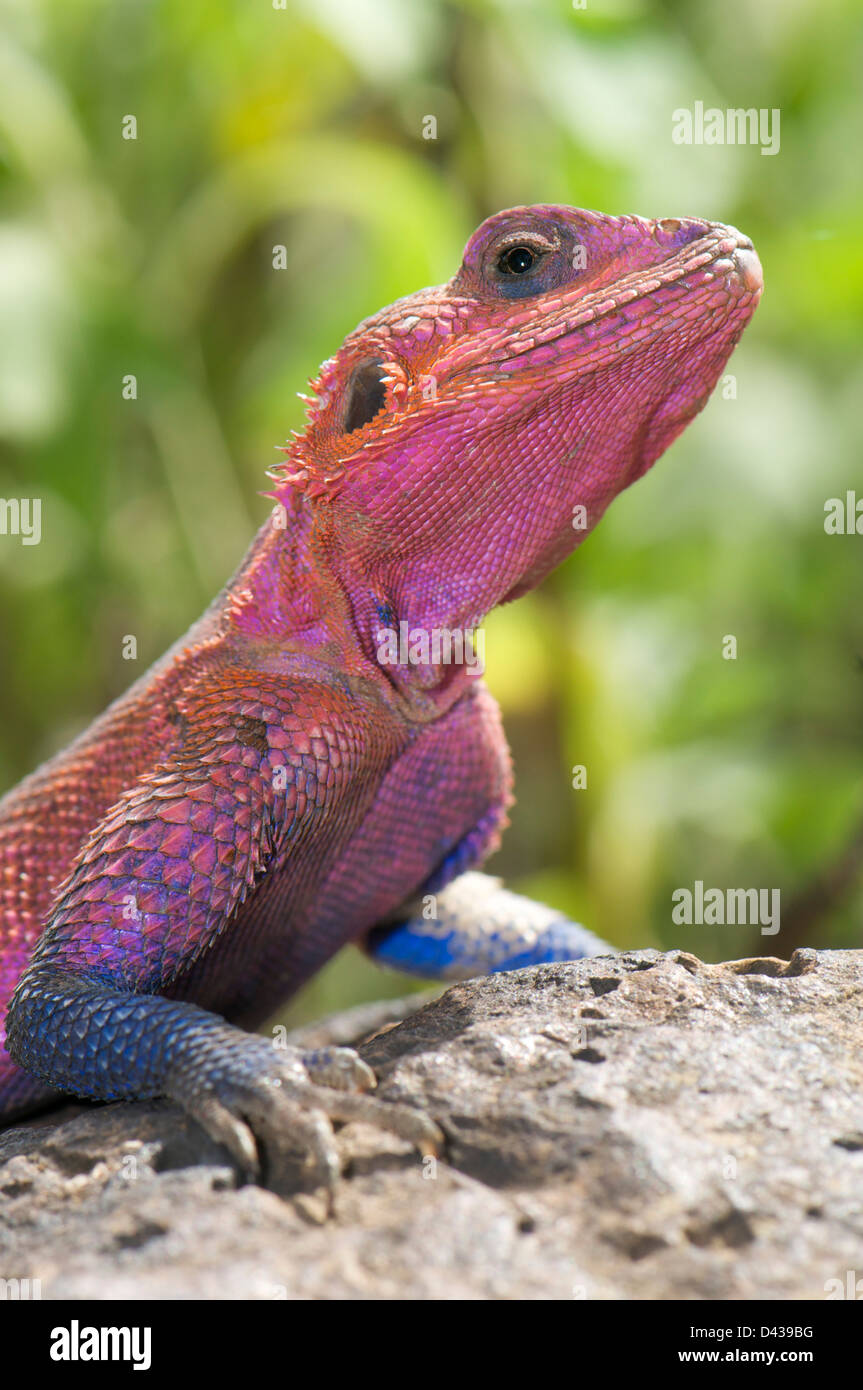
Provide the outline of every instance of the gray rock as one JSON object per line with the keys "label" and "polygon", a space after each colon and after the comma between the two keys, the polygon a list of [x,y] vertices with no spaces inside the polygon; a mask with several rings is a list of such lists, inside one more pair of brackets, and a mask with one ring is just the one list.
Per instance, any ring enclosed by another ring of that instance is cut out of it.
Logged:
{"label": "gray rock", "polygon": [[42,1297],[157,1299],[824,1299],[830,1281],[863,1274],[863,952],[796,952],[790,963],[769,959],[706,966],[687,953],[647,951],[525,970],[457,985],[397,1025],[392,1003],[349,1012],[301,1034],[350,1042],[377,1028],[360,1050],[379,1075],[381,1096],[423,1107],[439,1121],[448,1139],[445,1159],[423,1162],[399,1141],[356,1123],[339,1132],[346,1173],[329,1218],[322,1195],[304,1191],[301,1167],[283,1195],[239,1183],[224,1154],[169,1103],[69,1107],[0,1133],[0,1277],[41,1280]]}

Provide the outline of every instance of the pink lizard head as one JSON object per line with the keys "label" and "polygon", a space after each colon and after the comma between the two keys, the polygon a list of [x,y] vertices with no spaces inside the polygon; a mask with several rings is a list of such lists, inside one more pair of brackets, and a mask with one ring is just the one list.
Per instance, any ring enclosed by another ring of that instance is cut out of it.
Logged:
{"label": "pink lizard head", "polygon": [[563,206],[532,206],[503,211],[485,221],[469,240],[461,267],[448,284],[407,296],[362,323],[320,371],[306,429],[274,475],[281,491],[298,486],[311,503],[328,552],[349,579],[355,607],[385,608],[416,623],[478,622],[493,606],[533,587],[591,530],[615,495],[642,475],[703,406],[762,294],[761,266],[749,240],[732,227],[694,219],[614,217]]}

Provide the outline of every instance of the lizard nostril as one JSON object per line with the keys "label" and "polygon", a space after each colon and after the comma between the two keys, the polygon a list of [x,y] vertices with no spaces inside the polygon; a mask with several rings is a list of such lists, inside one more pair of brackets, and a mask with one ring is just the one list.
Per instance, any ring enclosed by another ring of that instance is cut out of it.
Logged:
{"label": "lizard nostril", "polygon": [[656,241],[663,246],[683,247],[705,234],[709,228],[710,224],[700,219],[688,218],[666,218],[656,220],[653,224],[653,234]]}

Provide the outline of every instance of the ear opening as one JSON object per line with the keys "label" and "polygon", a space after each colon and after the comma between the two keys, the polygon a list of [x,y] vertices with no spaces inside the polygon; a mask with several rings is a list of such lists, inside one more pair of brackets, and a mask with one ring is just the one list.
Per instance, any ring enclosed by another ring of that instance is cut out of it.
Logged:
{"label": "ear opening", "polygon": [[374,358],[360,363],[353,372],[348,389],[344,417],[344,431],[349,433],[362,427],[376,417],[384,409],[386,394],[386,384],[383,379],[385,373],[383,364],[380,359]]}

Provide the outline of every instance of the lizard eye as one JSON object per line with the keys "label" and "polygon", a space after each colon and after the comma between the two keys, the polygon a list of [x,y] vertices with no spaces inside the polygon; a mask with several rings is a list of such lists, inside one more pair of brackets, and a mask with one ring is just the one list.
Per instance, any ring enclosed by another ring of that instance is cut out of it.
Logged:
{"label": "lizard eye", "polygon": [[486,280],[496,294],[505,299],[523,299],[541,293],[559,283],[564,273],[559,238],[554,236],[552,230],[547,233],[524,231],[514,231],[491,250],[487,261]]}
{"label": "lizard eye", "polygon": [[529,247],[522,245],[509,248],[501,254],[497,262],[498,269],[501,273],[513,275],[522,275],[528,272],[533,266],[538,258],[535,253]]}
{"label": "lizard eye", "polygon": [[386,395],[386,385],[382,378],[384,374],[383,365],[379,359],[370,359],[357,366],[351,378],[347,394],[343,426],[345,432],[349,433],[362,427],[376,417],[384,407]]}

